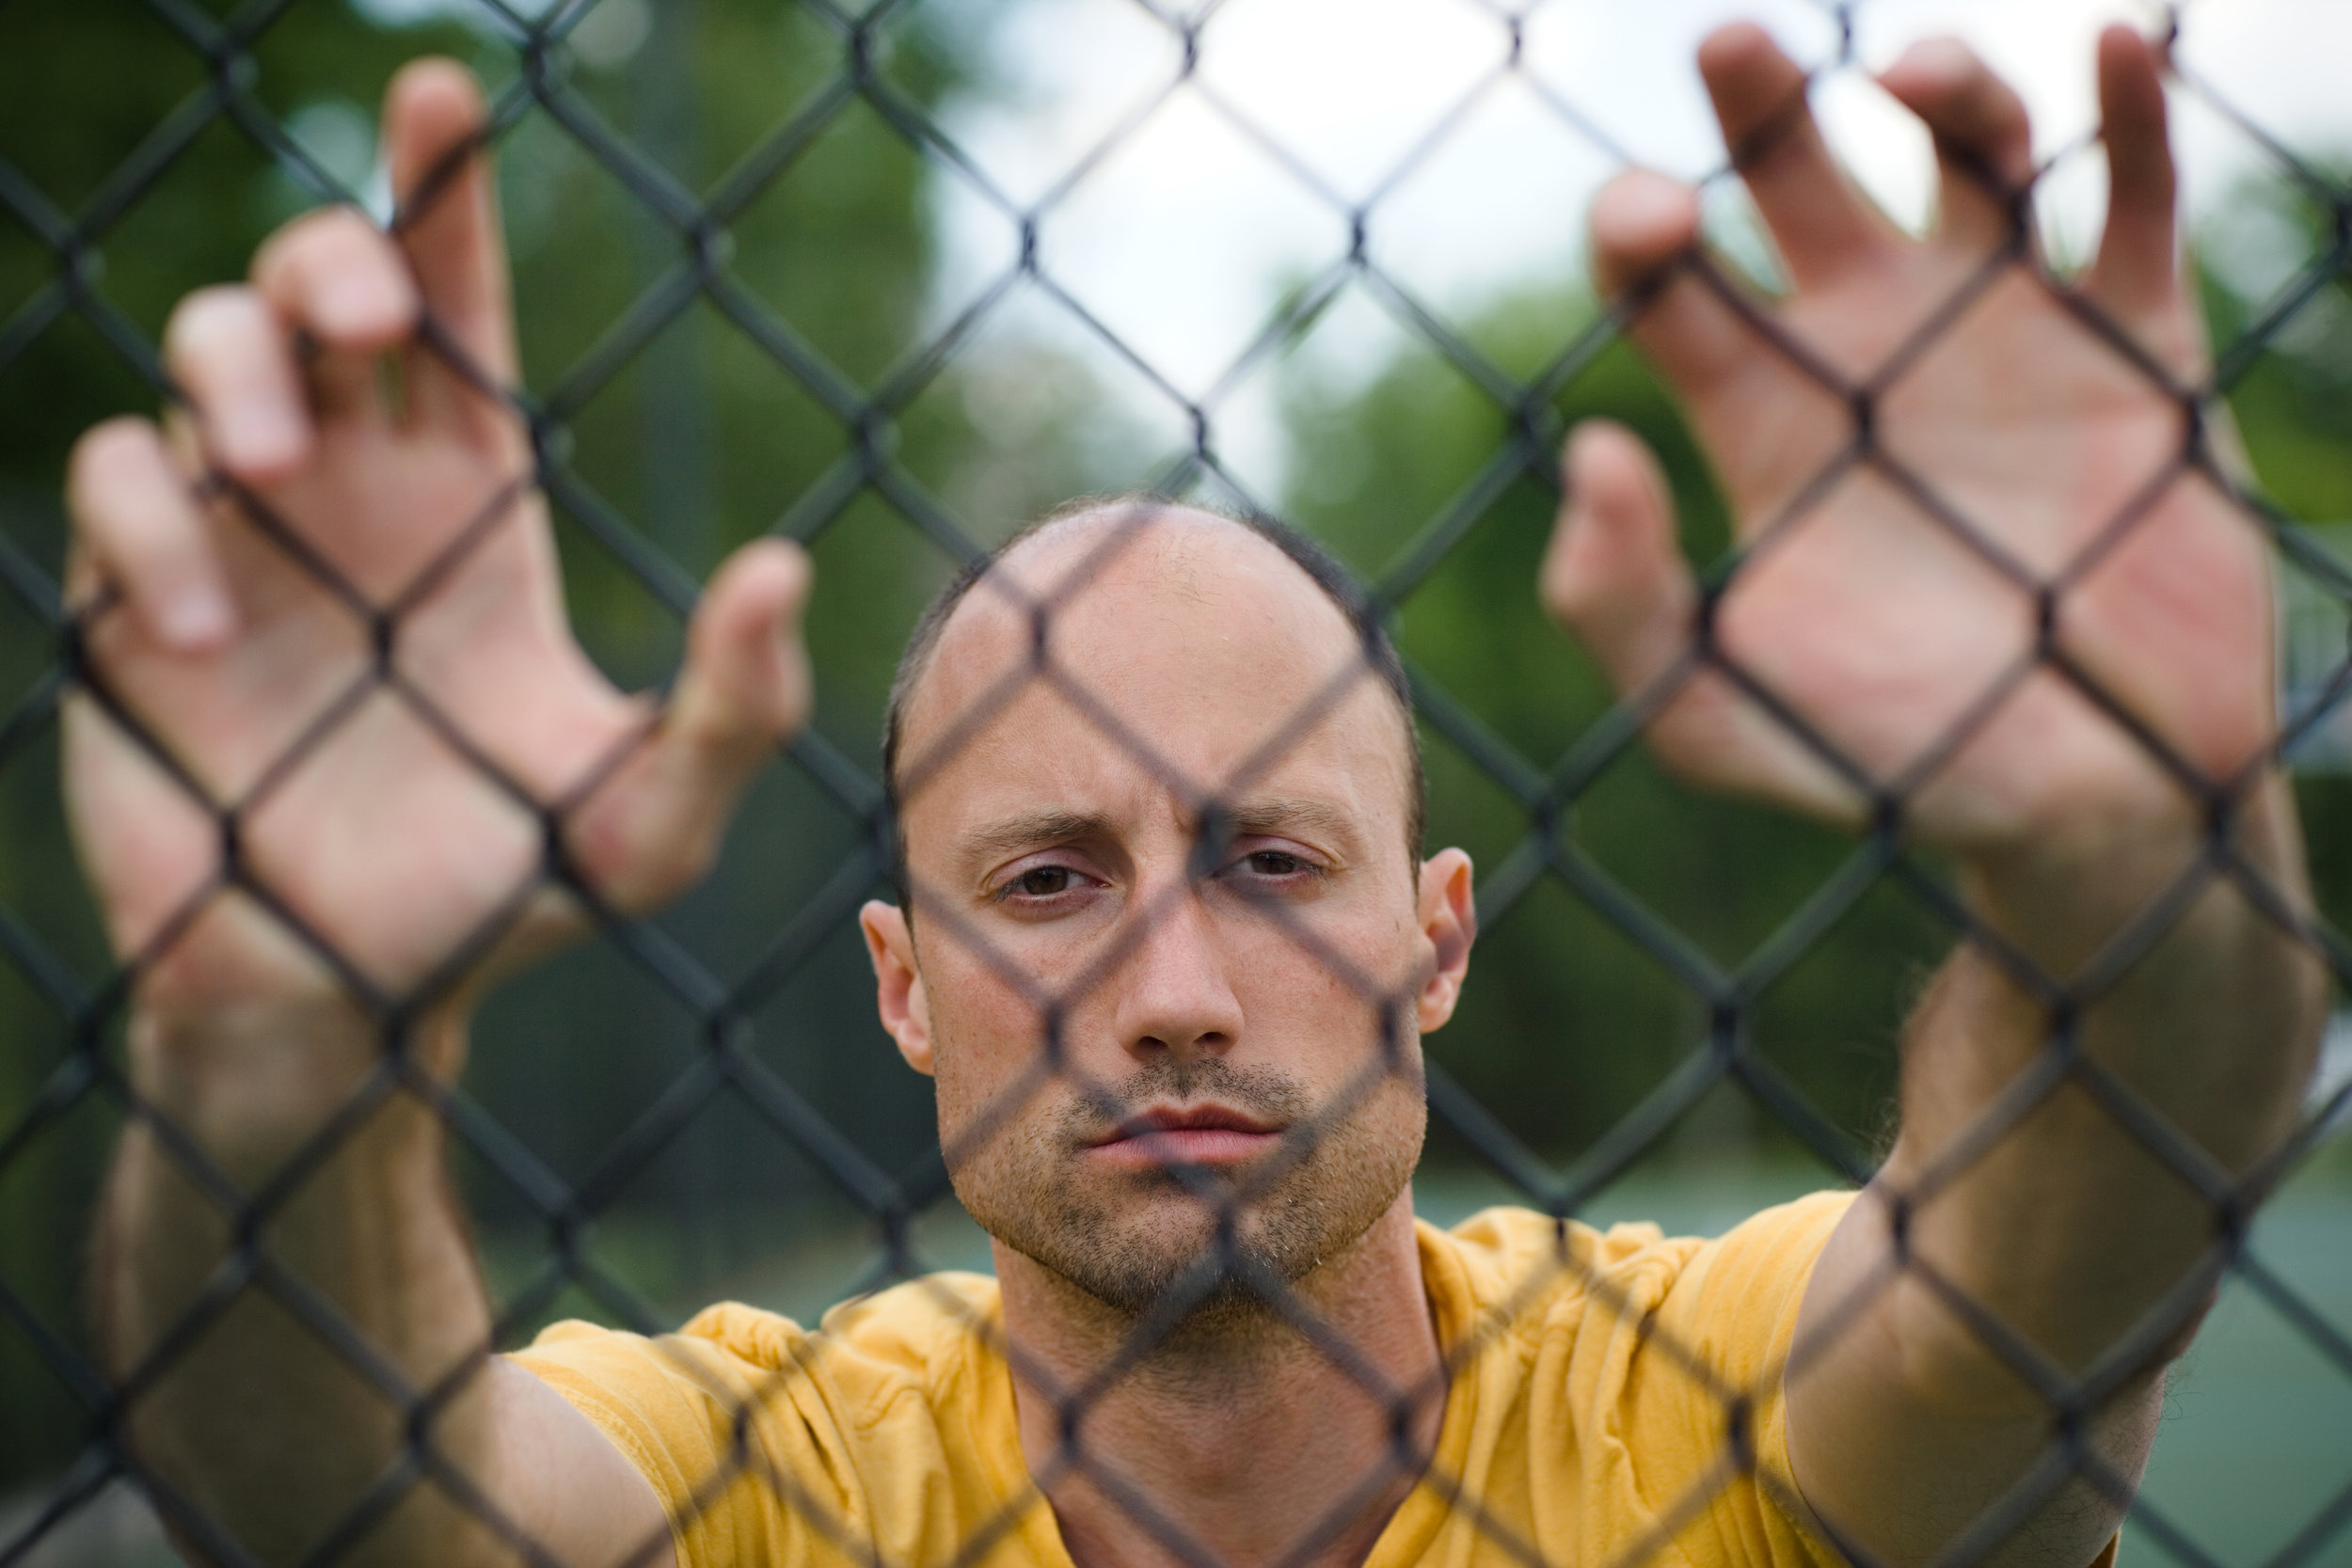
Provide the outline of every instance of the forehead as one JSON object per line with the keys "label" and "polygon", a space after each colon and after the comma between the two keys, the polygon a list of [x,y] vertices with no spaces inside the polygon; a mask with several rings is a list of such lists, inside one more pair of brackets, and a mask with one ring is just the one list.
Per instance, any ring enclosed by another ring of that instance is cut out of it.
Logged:
{"label": "forehead", "polygon": [[1364,658],[1357,627],[1314,580],[1270,541],[1229,519],[1177,508],[1143,513],[1117,507],[1054,525],[1015,547],[964,598],[946,622],[907,705],[898,758],[911,854],[953,839],[957,825],[1048,803],[1113,814],[1193,790],[1217,794],[1227,785],[1313,793],[1364,820],[1366,832],[1402,832],[1406,763],[1393,700]]}

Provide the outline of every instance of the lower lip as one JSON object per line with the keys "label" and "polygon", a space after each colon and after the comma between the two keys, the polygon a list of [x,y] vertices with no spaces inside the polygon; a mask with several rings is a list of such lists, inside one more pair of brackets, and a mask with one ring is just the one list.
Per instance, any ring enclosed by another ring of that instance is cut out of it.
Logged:
{"label": "lower lip", "polygon": [[1261,1155],[1279,1142],[1279,1133],[1206,1128],[1158,1130],[1094,1146],[1089,1154],[1116,1165],[1136,1168],[1158,1167],[1180,1164],[1215,1164],[1233,1163]]}

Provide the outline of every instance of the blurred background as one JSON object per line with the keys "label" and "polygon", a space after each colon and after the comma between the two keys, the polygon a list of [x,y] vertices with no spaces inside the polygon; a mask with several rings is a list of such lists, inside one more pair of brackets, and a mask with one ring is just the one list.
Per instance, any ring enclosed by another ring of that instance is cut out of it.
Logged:
{"label": "blurred background", "polygon": [[[1695,559],[1724,551],[1721,504],[1670,400],[1595,309],[1580,236],[1591,193],[1629,161],[1701,179],[1724,160],[1690,58],[1711,25],[1751,16],[1822,73],[1815,105],[1864,185],[1906,226],[1929,213],[1931,150],[1868,76],[1918,37],[1964,35],[2027,93],[2049,169],[2037,214],[2061,268],[2088,257],[2103,206],[2089,62],[2102,23],[2179,28],[2174,104],[2194,253],[2227,401],[2276,513],[2308,528],[2303,563],[2280,560],[2283,688],[2301,712],[2344,659],[2352,547],[2351,8],[2330,0],[2192,0],[2185,6],[2001,0],[606,0],[548,10],[481,0],[0,0],[0,1564],[161,1560],[161,1541],[118,1485],[34,1543],[32,1527],[89,1471],[85,1275],[92,1199],[124,1101],[99,1065],[118,1057],[108,972],[57,805],[55,706],[62,462],[82,426],[157,401],[139,364],[179,293],[235,275],[269,228],[338,190],[384,211],[373,105],[400,61],[443,51],[516,99],[498,149],[529,386],[559,430],[559,514],[573,616],[590,651],[625,686],[664,678],[693,586],[733,545],[779,528],[813,542],[818,734],[764,776],[710,880],[653,925],[675,961],[606,941],[559,958],[495,996],[477,1034],[459,1175],[516,1338],[561,1315],[663,1325],[726,1295],[808,1316],[893,1266],[869,1201],[899,1181],[915,1263],[982,1267],[986,1249],[944,1187],[928,1091],[877,1028],[852,911],[877,886],[871,818],[882,702],[904,631],[964,550],[1076,494],[1152,484],[1310,528],[1383,596],[1423,696],[1434,844],[1464,845],[1483,868],[1485,925],[1463,1008],[1429,1045],[1450,1109],[1498,1164],[1439,1118],[1418,1192],[1435,1219],[1543,1190],[1586,1215],[1706,1231],[1867,1165],[1888,1132],[1899,1020],[1953,934],[1900,888],[1851,875],[1851,843],[1677,787],[1611,730],[1598,673],[1538,611],[1531,584],[1555,498],[1545,478],[1557,431],[1591,413],[1629,421],[1665,456]],[[2235,1281],[2179,1374],[2145,1498],[2171,1529],[2135,1529],[2130,1560],[2352,1565],[2352,1142],[2325,1130],[2256,1229],[2250,1254],[2294,1298]],[[2352,726],[2319,715],[2296,752],[2321,904],[2339,930],[2352,912]],[[1707,186],[1711,239],[1769,289],[1775,264],[1734,182]],[[1740,975],[1754,1000],[1736,1035],[1715,1035],[1692,975]],[[2350,1029],[2332,1036],[2314,1110],[2352,1074]],[[713,287],[696,291],[697,204],[716,210]],[[730,1034],[679,994],[681,974],[730,999]],[[818,1147],[854,1148],[869,1202],[830,1174]],[[580,1189],[571,1272],[548,1209]],[[717,1073],[721,1033],[755,1069]]]}

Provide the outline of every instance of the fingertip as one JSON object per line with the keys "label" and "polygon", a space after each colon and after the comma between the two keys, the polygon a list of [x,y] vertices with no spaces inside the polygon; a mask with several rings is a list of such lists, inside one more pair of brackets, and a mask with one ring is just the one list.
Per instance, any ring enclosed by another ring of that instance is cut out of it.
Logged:
{"label": "fingertip", "polygon": [[417,182],[430,175],[439,161],[482,131],[487,121],[487,102],[473,72],[453,59],[429,55],[407,63],[396,73],[387,91],[385,103],[386,139],[390,157],[396,192],[404,200]]}
{"label": "fingertip", "polygon": [[795,616],[803,609],[813,585],[814,562],[804,547],[796,541],[775,536],[766,536],[745,547],[778,583],[783,606],[787,612]]}
{"label": "fingertip", "polygon": [[1572,494],[1579,494],[1593,510],[1613,522],[1643,521],[1662,507],[1666,480],[1647,444],[1630,428],[1609,419],[1591,419],[1581,423],[1569,437],[1567,476]]}
{"label": "fingertip", "polygon": [[310,457],[312,443],[307,422],[298,418],[249,415],[232,421],[218,421],[211,439],[212,455],[221,470],[241,483],[263,489],[285,483],[300,472]]}
{"label": "fingertip", "polygon": [[1604,293],[1613,293],[1640,282],[1697,243],[1701,212],[1696,194],[1691,188],[1657,171],[1636,167],[1619,174],[1605,186],[1593,204],[1590,220],[1597,282]]}
{"label": "fingertip", "polygon": [[1584,499],[1597,470],[1604,471],[1622,459],[1622,448],[1636,441],[1630,432],[1613,419],[1592,418],[1580,421],[1570,432],[1564,446],[1562,468],[1564,498],[1573,506]]}
{"label": "fingertip", "polygon": [[712,594],[754,609],[761,621],[773,624],[779,635],[796,626],[813,582],[813,566],[806,551],[794,541],[768,535],[744,545],[724,562],[710,586]]}
{"label": "fingertip", "polygon": [[2103,68],[2126,70],[2138,67],[2153,71],[2157,63],[2156,48],[2136,29],[2124,23],[2115,22],[2102,28],[2097,44],[2098,60]]}
{"label": "fingertip", "polygon": [[1696,62],[1728,141],[1738,143],[1791,104],[1804,91],[1805,74],[1761,24],[1742,20],[1719,28],[1701,41]]}
{"label": "fingertip", "polygon": [[1570,432],[1565,445],[1571,467],[1588,464],[1597,455],[1627,447],[1639,445],[1638,439],[1629,428],[1618,420],[1605,417],[1595,417],[1581,420]]}
{"label": "fingertip", "polygon": [[449,56],[428,55],[407,62],[397,71],[387,90],[387,104],[397,122],[411,131],[453,139],[477,130],[486,118],[486,100],[477,78],[466,66]]}
{"label": "fingertip", "polygon": [[2154,45],[2127,25],[2113,24],[2102,32],[2098,48],[2098,72],[2103,116],[2110,124],[2122,121],[2134,133],[2140,135],[2161,134],[2167,112],[2161,75],[2161,61]]}
{"label": "fingertip", "polygon": [[113,417],[88,428],[76,439],[69,454],[67,468],[68,504],[78,513],[84,511],[105,472],[128,463],[146,465],[167,462],[160,430],[151,421],[134,415]]}
{"label": "fingertip", "polygon": [[1915,111],[1930,106],[1963,85],[1975,62],[1974,55],[1963,41],[1947,36],[1919,40],[1911,44],[1876,78],[1881,87]]}
{"label": "fingertip", "polygon": [[1772,68],[1776,63],[1791,65],[1769,32],[1759,24],[1743,18],[1715,28],[1702,40],[1695,55],[1700,72],[1709,86],[1738,85],[1746,75]]}

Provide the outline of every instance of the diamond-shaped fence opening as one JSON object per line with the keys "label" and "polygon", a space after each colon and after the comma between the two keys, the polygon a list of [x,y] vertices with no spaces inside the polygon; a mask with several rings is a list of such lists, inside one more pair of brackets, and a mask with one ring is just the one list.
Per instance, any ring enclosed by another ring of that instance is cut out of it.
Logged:
{"label": "diamond-shaped fence opening", "polygon": [[[2092,45],[1986,9],[1960,23],[2053,119],[2031,149],[1956,61],[1897,0],[1758,5],[1785,57],[1737,33],[1707,46],[1724,131],[1689,65],[1701,19],[1620,5],[668,0],[8,3],[0,23],[0,1564],[392,1560],[1253,1563],[2091,1560],[2110,1534],[2188,1567],[2352,1561],[2345,1032],[2323,1003],[2352,973],[2352,850],[2346,152],[2303,73],[2344,23],[2318,8],[2228,28],[2217,0],[2126,14],[2153,47],[2100,41],[2109,119],[2081,91]],[[774,643],[793,567],[768,537],[806,546],[815,721]],[[454,127],[451,78],[409,75],[383,133],[364,105],[424,53],[471,66],[487,119]],[[2176,281],[2155,92],[2171,103],[2194,249]],[[1567,228],[1637,161],[1698,186],[1623,185],[1593,247]],[[356,326],[370,253],[421,308]],[[256,263],[257,295],[215,292],[275,224],[339,201]],[[562,1433],[565,1478],[519,1477],[497,1456]],[[272,406],[314,441],[267,453]],[[2158,1376],[2212,1318],[2160,1412]]]}

